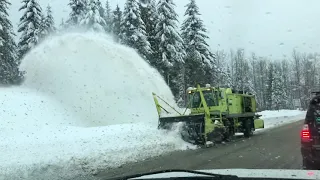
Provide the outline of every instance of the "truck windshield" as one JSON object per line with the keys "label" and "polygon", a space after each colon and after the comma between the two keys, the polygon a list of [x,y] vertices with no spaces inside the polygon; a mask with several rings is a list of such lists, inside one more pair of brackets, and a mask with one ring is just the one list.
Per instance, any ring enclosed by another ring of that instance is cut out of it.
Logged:
{"label": "truck windshield", "polygon": [[[207,106],[218,106],[218,104],[217,97],[215,93],[212,92],[214,91],[203,91],[203,93],[205,100],[207,104]],[[190,94],[190,96],[191,108],[199,108],[201,103],[200,93],[198,92],[197,92]]]}
{"label": "truck windshield", "polygon": [[212,93],[214,91],[203,91],[203,93],[205,100],[207,104],[207,106],[211,107],[209,106],[215,106],[215,98],[216,100],[215,95],[216,94]]}
{"label": "truck windshield", "polygon": [[190,102],[191,108],[198,108],[200,105],[201,101],[199,92],[195,92],[195,93],[190,94]]}

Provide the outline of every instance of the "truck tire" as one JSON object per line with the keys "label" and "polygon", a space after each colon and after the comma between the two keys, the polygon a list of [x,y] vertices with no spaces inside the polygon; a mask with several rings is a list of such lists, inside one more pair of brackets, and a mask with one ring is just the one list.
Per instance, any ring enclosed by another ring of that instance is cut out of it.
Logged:
{"label": "truck tire", "polygon": [[248,137],[252,136],[253,132],[252,130],[251,119],[245,119],[244,121],[243,119],[244,129],[244,137],[246,138],[250,138]]}
{"label": "truck tire", "polygon": [[231,122],[230,119],[225,118],[223,122],[224,122],[225,130],[225,132],[223,134],[223,141],[229,142],[231,141],[231,137],[233,137],[234,133],[234,126]]}

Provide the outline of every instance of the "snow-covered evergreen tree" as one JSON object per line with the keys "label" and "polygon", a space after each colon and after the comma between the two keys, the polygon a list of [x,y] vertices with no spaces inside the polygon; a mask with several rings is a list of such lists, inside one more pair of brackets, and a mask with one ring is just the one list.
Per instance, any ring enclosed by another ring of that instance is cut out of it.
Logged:
{"label": "snow-covered evergreen tree", "polygon": [[174,9],[175,5],[172,0],[160,0],[157,5],[157,10],[159,17],[158,22],[156,26],[156,38],[160,40],[159,49],[160,53],[161,63],[166,67],[172,67],[176,63],[184,63],[185,51],[184,52],[183,40],[178,30],[178,19],[177,21],[178,16]]}
{"label": "snow-covered evergreen tree", "polygon": [[256,79],[257,85],[255,88],[257,100],[257,105],[260,111],[261,110],[266,110],[267,108],[267,96],[266,91],[268,75],[268,63],[266,58],[260,57],[259,59],[258,57],[256,64],[254,68],[256,68],[255,75],[254,75]]}
{"label": "snow-covered evergreen tree", "polygon": [[45,24],[46,18],[45,16],[42,12],[40,15],[41,18],[39,19],[41,19],[40,26],[37,31],[38,36],[38,40],[39,42],[41,41],[49,34],[46,27],[46,22]]}
{"label": "snow-covered evergreen tree", "polygon": [[123,13],[123,18],[121,23],[120,42],[124,44],[137,50],[140,55],[145,59],[149,56],[152,52],[150,45],[150,44],[147,39],[146,32],[145,24],[141,18],[141,14],[139,6],[139,2],[136,0],[127,0],[125,4],[125,7]]}
{"label": "snow-covered evergreen tree", "polygon": [[49,4],[47,7],[45,22],[45,25],[46,29],[49,34],[53,33],[57,30],[56,29],[53,16],[52,17],[52,12],[51,7]]}
{"label": "snow-covered evergreen tree", "polygon": [[184,63],[185,53],[186,55],[183,44],[183,39],[182,39],[177,26],[178,22],[178,16],[174,9],[175,5],[172,0],[160,0],[157,5],[157,12],[159,16],[159,19],[156,26],[156,37],[160,42],[158,47],[159,49],[159,55],[158,59],[159,64],[157,64],[158,69],[164,77],[170,86],[173,93],[177,99],[184,98],[185,89],[182,93],[182,87],[185,87],[184,83],[184,79],[179,78],[183,70],[182,69]]}
{"label": "snow-covered evergreen tree", "polygon": [[251,55],[250,64],[251,66],[250,77],[252,77],[252,82],[253,88],[256,92],[258,90],[255,88],[258,88],[258,83],[257,79],[258,79],[257,75],[260,75],[257,72],[257,58],[255,53],[252,53]]}
{"label": "snow-covered evergreen tree", "polygon": [[[172,84],[174,85],[177,86],[177,94],[175,98],[178,106],[182,108],[186,107],[187,106],[186,97],[186,92],[187,88],[185,80],[185,68],[183,63],[179,63],[178,65],[175,65],[175,68],[178,73],[177,75],[175,74],[173,74],[177,77],[175,78],[179,81],[172,81],[176,84]],[[173,88],[171,89],[175,89],[175,88],[173,85]]]}
{"label": "snow-covered evergreen tree", "polygon": [[269,110],[273,109],[272,108],[272,104],[273,104],[272,100],[273,100],[272,96],[272,92],[273,88],[272,86],[274,83],[273,84],[274,78],[274,71],[273,73],[274,69],[274,66],[272,62],[269,62],[267,77],[267,80],[265,86],[265,92],[266,108]]}
{"label": "snow-covered evergreen tree", "polygon": [[100,32],[104,32],[105,22],[104,18],[100,16],[99,9],[95,0],[90,0],[90,1],[87,12],[86,13],[83,19],[81,20],[80,25],[87,29],[88,30],[96,31]]}
{"label": "snow-covered evergreen tree", "polygon": [[301,102],[302,92],[303,94],[302,89],[303,86],[302,81],[303,77],[302,76],[303,73],[302,72],[303,66],[301,56],[301,54],[294,49],[292,53],[292,60],[293,58],[292,66],[293,64],[292,69],[294,73],[293,76],[294,85],[292,87],[294,96],[292,97],[295,99],[299,99]]}
{"label": "snow-covered evergreen tree", "polygon": [[303,107],[307,108],[310,100],[310,98],[311,92],[316,88],[314,88],[316,85],[316,80],[315,78],[318,71],[316,67],[315,68],[316,55],[314,54],[309,53],[309,54],[304,53],[301,55],[302,61],[302,84],[303,84],[301,88],[302,92],[302,96],[300,97],[301,101]]}
{"label": "snow-covered evergreen tree", "polygon": [[284,99],[286,95],[284,89],[284,83],[282,77],[282,73],[281,64],[279,63],[274,62],[273,65],[274,68],[273,73],[272,90],[271,95],[272,93],[272,109],[277,110],[284,108],[285,104],[285,99]]}
{"label": "snow-covered evergreen tree", "polygon": [[98,8],[100,16],[104,18],[105,16],[105,10],[100,0],[96,0],[96,4]]}
{"label": "snow-covered evergreen tree", "polygon": [[253,81],[253,77],[251,73],[251,68],[249,64],[247,59],[244,59],[242,66],[243,70],[242,69],[243,75],[243,89],[241,90],[255,94],[256,92],[254,88]]}
{"label": "snow-covered evergreen tree", "polygon": [[[96,3],[98,7],[100,15],[104,20],[105,22],[104,28],[106,32],[110,32],[110,26],[107,24],[110,23],[106,17],[109,17],[110,15],[108,15],[108,11],[109,13],[110,14],[109,10],[110,12],[110,10],[105,9],[102,4],[100,0],[97,0]],[[108,4],[107,6],[109,9],[109,4],[107,3],[109,3],[107,0],[106,4]]]}
{"label": "snow-covered evergreen tree", "polygon": [[232,68],[233,83],[234,87],[233,88],[237,90],[249,92],[254,93],[254,89],[252,80],[250,74],[250,67],[248,61],[245,56],[244,51],[244,49],[238,49],[236,52],[236,53],[231,52]]}
{"label": "snow-covered evergreen tree", "polygon": [[214,74],[209,74],[209,78],[206,78],[206,72],[212,72],[216,70],[214,65],[215,62],[213,53],[209,50],[209,46],[206,41],[209,37],[205,34],[207,30],[204,26],[203,21],[199,18],[200,14],[199,9],[194,0],[190,0],[190,1],[186,6],[187,8],[185,14],[184,14],[186,18],[183,23],[181,29],[185,47],[186,48],[187,56],[185,59],[186,68],[186,72],[188,75],[188,85],[194,85],[199,83],[203,85],[209,83],[213,82],[205,82],[206,79],[208,80]]}
{"label": "snow-covered evergreen tree", "polygon": [[113,11],[112,22],[112,34],[114,35],[116,43],[117,42],[119,42],[119,37],[121,29],[122,13],[122,11],[121,11],[119,6],[117,5],[115,10]]}
{"label": "snow-covered evergreen tree", "polygon": [[17,47],[15,43],[14,38],[15,35],[13,31],[13,27],[9,19],[8,11],[9,5],[12,5],[6,0],[0,0],[0,84],[13,84],[18,83],[16,82],[20,80],[20,75],[18,67],[18,64],[16,60],[17,56],[16,55],[16,49]]}
{"label": "snow-covered evergreen tree", "polygon": [[80,22],[83,18],[86,13],[88,4],[88,1],[86,0],[70,0],[69,4],[68,4],[71,8],[71,13],[69,14],[69,18],[66,22],[66,25],[67,23],[69,27],[75,27],[79,26]]}
{"label": "snow-covered evergreen tree", "polygon": [[[230,65],[227,59],[227,54],[222,50],[217,50],[215,54],[215,62],[217,67],[220,67],[215,69],[219,70],[216,75],[215,80],[211,81],[211,84],[213,81],[215,86],[226,87],[232,87],[232,83],[231,74]],[[207,81],[208,83],[210,82],[208,81]]]}
{"label": "snow-covered evergreen tree", "polygon": [[20,60],[31,48],[37,44],[39,40],[39,36],[41,32],[42,15],[42,9],[39,4],[37,0],[22,0],[22,5],[19,10],[23,12],[23,14],[20,20],[18,31],[22,34],[21,35],[18,45],[18,54]]}
{"label": "snow-covered evergreen tree", "polygon": [[223,86],[228,87],[232,87],[233,86],[232,81],[230,66],[228,65],[227,64],[227,69],[224,75],[225,75],[223,79],[224,79],[223,83],[224,82]]}
{"label": "snow-covered evergreen tree", "polygon": [[108,31],[108,33],[112,32],[112,14],[111,10],[112,11],[108,0],[106,0],[105,12],[105,16],[104,16],[106,23],[105,28],[107,33]]}
{"label": "snow-covered evergreen tree", "polygon": [[216,80],[217,84],[213,84],[213,85],[221,87],[233,87],[232,80],[232,76],[230,68],[230,65],[229,64],[225,64],[223,68],[222,66],[222,70],[218,75],[218,79]]}
{"label": "snow-covered evergreen tree", "polygon": [[291,103],[294,103],[290,100],[292,99],[290,96],[291,92],[290,85],[290,78],[289,65],[287,60],[282,60],[281,63],[281,78],[283,82],[283,98],[284,102],[283,107],[284,109],[288,109],[292,108]]}
{"label": "snow-covered evergreen tree", "polygon": [[51,7],[52,6],[48,5],[46,11],[47,11],[46,17],[42,12],[41,15],[41,22],[39,30],[39,39],[40,41],[44,39],[44,38],[50,34],[54,33],[56,29],[55,30],[54,24],[54,20],[52,14]]}
{"label": "snow-covered evergreen tree", "polygon": [[141,17],[146,27],[146,32],[148,40],[151,46],[152,52],[148,58],[149,61],[152,66],[157,68],[156,62],[157,58],[158,56],[159,58],[158,46],[160,42],[159,40],[155,38],[156,36],[156,34],[155,27],[159,18],[158,17],[157,11],[156,8],[156,4],[155,0],[150,0],[148,3],[144,4],[141,3],[140,5],[141,13]]}
{"label": "snow-covered evergreen tree", "polygon": [[65,20],[64,22],[64,18],[62,18],[58,28],[57,31],[61,32],[65,30],[68,26],[68,24],[66,24]]}
{"label": "snow-covered evergreen tree", "polygon": [[65,25],[64,18],[62,18],[60,24],[59,23],[59,28],[63,28]]}

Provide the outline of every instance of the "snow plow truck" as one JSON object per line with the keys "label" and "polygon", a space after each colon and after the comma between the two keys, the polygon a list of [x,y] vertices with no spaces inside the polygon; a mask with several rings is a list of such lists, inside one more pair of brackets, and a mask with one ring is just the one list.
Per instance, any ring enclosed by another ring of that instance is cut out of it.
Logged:
{"label": "snow plow truck", "polygon": [[[240,91],[236,91],[230,88],[211,87],[208,83],[205,87],[201,87],[198,84],[196,88],[191,87],[187,89],[187,106],[185,112],[181,113],[175,109],[159,96],[152,92],[153,97],[159,117],[158,124],[158,128],[161,129],[172,130],[174,124],[180,123],[180,132],[183,140],[195,145],[208,147],[213,144],[225,141],[230,141],[236,133],[243,133],[245,137],[250,137],[256,129],[264,128],[264,121],[260,119],[261,115],[257,114],[256,109],[256,100],[255,95]],[[180,115],[162,117],[163,111],[168,112],[159,102],[159,99],[163,101],[168,106],[176,111]],[[187,115],[186,113],[188,109],[189,113]]]}

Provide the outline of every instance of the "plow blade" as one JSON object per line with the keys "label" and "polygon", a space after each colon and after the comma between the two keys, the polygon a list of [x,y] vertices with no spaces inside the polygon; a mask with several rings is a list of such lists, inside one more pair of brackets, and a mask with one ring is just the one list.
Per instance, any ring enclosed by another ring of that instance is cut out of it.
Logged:
{"label": "plow blade", "polygon": [[159,120],[159,124],[158,128],[160,129],[164,129],[171,130],[173,127],[175,123],[183,123],[181,130],[181,135],[183,140],[190,143],[197,145],[201,145],[205,144],[205,116],[204,114],[200,114],[198,115],[188,115],[184,116],[166,117],[160,117]]}

